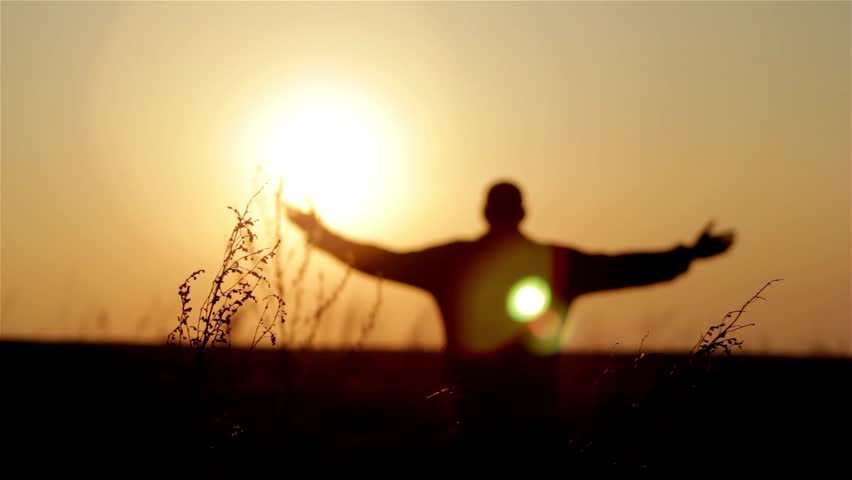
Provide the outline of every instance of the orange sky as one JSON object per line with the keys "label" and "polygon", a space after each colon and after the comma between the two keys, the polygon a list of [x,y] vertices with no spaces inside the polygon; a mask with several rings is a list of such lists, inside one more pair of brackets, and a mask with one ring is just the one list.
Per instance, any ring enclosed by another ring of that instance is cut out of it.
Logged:
{"label": "orange sky", "polygon": [[[224,207],[243,204],[253,192],[257,166],[273,170],[274,163],[259,145],[285,121],[288,98],[307,105],[328,104],[370,127],[374,156],[322,161],[337,188],[302,181],[302,193],[311,193],[331,227],[357,238],[400,250],[475,235],[485,227],[480,212],[484,190],[494,177],[513,177],[524,187],[529,215],[522,228],[533,238],[607,252],[662,248],[691,241],[709,219],[738,232],[738,242],[727,256],[698,264],[672,284],[586,297],[575,305],[568,348],[635,348],[648,330],[648,349],[689,349],[699,334],[773,278],[783,277],[746,316],[758,325],[741,332],[748,351],[781,353],[850,352],[850,221],[850,4],[841,2],[645,3],[395,3],[345,4],[144,2],[76,3],[2,2],[2,139],[2,305],[0,335],[5,338],[162,341],[177,315],[177,286],[195,268],[214,268],[232,221]],[[399,285],[384,285],[377,323],[364,340],[369,347],[440,348],[442,335],[434,306],[424,294]],[[316,332],[321,346],[352,345],[374,302],[374,282],[357,274]],[[326,283],[340,281],[344,269],[320,256],[311,265],[311,289],[322,270]],[[290,236],[285,251],[299,247],[298,236]],[[328,143],[350,146],[335,132]]]}

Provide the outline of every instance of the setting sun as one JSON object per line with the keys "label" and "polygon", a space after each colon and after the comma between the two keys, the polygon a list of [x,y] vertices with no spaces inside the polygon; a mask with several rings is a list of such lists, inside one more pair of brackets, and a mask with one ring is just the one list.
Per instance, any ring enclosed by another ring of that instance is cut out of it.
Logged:
{"label": "setting sun", "polygon": [[376,104],[366,97],[334,91],[316,90],[294,93],[265,106],[249,136],[250,159],[261,167],[266,180],[274,184],[283,181],[285,201],[300,208],[315,208],[330,222],[343,225],[350,225],[359,220],[365,219],[369,211],[376,207],[381,195],[380,188],[394,162],[397,139]]}

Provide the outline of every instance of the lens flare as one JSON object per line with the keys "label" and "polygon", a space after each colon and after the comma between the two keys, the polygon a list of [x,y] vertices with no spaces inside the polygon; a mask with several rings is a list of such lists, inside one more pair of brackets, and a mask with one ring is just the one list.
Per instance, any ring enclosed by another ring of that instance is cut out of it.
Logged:
{"label": "lens flare", "polygon": [[541,278],[532,276],[524,278],[517,282],[509,291],[506,305],[509,316],[517,322],[526,323],[534,319],[543,313],[550,306],[551,300],[551,292],[549,284]]}

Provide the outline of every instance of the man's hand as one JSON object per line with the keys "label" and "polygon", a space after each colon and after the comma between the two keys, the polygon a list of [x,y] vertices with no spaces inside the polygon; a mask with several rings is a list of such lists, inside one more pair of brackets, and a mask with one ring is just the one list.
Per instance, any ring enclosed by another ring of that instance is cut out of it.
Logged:
{"label": "man's hand", "polygon": [[325,230],[325,228],[322,223],[313,210],[309,212],[304,212],[288,205],[286,207],[287,215],[290,221],[305,232],[309,241],[313,242],[319,239]]}
{"label": "man's hand", "polygon": [[694,258],[704,258],[714,256],[722,253],[729,249],[733,243],[736,235],[731,231],[723,232],[717,235],[712,234],[714,223],[711,221],[704,229],[695,243],[691,248],[692,252]]}

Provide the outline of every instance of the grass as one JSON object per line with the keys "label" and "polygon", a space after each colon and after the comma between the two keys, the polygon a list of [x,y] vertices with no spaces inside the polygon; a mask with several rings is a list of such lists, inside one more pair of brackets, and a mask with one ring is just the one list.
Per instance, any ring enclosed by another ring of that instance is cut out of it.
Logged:
{"label": "grass", "polygon": [[[178,324],[168,336],[168,343],[175,345],[187,344],[201,352],[222,345],[230,346],[233,322],[246,307],[259,302],[256,294],[259,288],[271,288],[271,284],[263,271],[274,257],[280,245],[278,241],[273,247],[256,248],[255,244],[257,237],[253,230],[257,221],[248,215],[249,208],[259,191],[249,201],[242,211],[229,206],[237,220],[226,243],[223,259],[212,281],[206,296],[198,309],[193,321],[191,299],[192,283],[206,270],[200,269],[191,273],[178,289],[181,305],[181,311],[177,318]],[[250,348],[254,349],[262,340],[268,338],[272,344],[276,343],[275,325],[285,322],[284,298],[277,293],[273,292],[262,297],[263,307],[256,324]]]}
{"label": "grass", "polygon": [[[204,270],[193,271],[177,289],[181,304],[176,327],[168,336],[168,344],[191,347],[197,351],[187,404],[191,406],[191,428],[199,434],[194,440],[210,448],[228,448],[249,434],[247,423],[234,414],[239,380],[224,378],[227,368],[211,371],[204,354],[220,346],[231,347],[233,327],[237,320],[251,322],[253,333],[248,350],[253,350],[266,340],[274,347],[280,338],[288,338],[287,347],[311,345],[324,315],[346,287],[351,268],[326,295],[322,271],[318,275],[317,307],[305,315],[296,314],[296,322],[287,322],[284,295],[289,292],[300,303],[311,257],[309,248],[296,270],[293,283],[288,290],[284,285],[286,265],[276,257],[283,243],[283,234],[280,226],[284,211],[280,185],[276,195],[274,243],[271,247],[257,247],[258,237],[254,231],[260,222],[248,213],[260,190],[253,196],[242,210],[228,207],[235,217],[235,223],[226,243],[222,260],[200,306],[193,307],[192,288]],[[643,451],[636,437],[624,433],[633,429],[662,428],[647,422],[666,418],[668,412],[682,410],[696,404],[696,396],[714,388],[708,378],[708,361],[719,354],[729,357],[734,349],[742,349],[743,341],[736,336],[737,331],[755,325],[739,323],[748,307],[758,300],[766,300],[761,294],[780,278],[767,283],[738,309],[726,313],[721,323],[710,326],[684,358],[671,365],[667,378],[653,380],[654,388],[642,390],[638,397],[622,396],[614,404],[605,390],[593,391],[605,384],[621,385],[650,378],[643,368],[651,363],[649,355],[642,351],[646,335],[629,364],[616,365],[611,361],[592,384],[592,403],[607,406],[606,420],[586,425],[581,420],[574,424],[580,426],[565,440],[569,448],[562,453],[577,461],[599,464],[626,464],[637,469],[647,467],[646,456],[629,452]],[[374,327],[382,299],[379,281],[374,305],[355,345],[356,350],[363,348],[363,340]],[[430,431],[446,431],[437,434],[438,442],[456,437],[461,423],[451,414]],[[447,404],[445,400],[457,394],[457,387],[450,385],[423,395],[420,400],[430,405]],[[308,368],[308,382],[318,382],[335,376]],[[307,332],[298,343],[293,328],[300,327]],[[286,323],[290,323],[290,333],[284,328]],[[271,268],[272,280],[266,273]],[[615,359],[614,350],[609,359]]]}
{"label": "grass", "polygon": [[730,311],[726,313],[723,320],[718,324],[710,326],[709,328],[690,351],[690,355],[698,357],[709,355],[720,351],[729,355],[734,347],[741,349],[743,341],[736,338],[733,334],[741,329],[754,326],[754,323],[742,324],[737,323],[741,317],[745,312],[747,307],[759,300],[767,300],[760,295],[772,284],[784,280],[779,278],[769,281],[761,288],[737,310]]}

